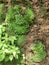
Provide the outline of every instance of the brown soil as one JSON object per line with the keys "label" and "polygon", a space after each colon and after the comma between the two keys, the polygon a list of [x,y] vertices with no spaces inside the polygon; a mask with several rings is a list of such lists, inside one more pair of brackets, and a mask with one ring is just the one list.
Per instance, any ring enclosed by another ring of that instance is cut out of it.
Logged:
{"label": "brown soil", "polygon": [[[25,46],[26,48],[26,65],[49,65],[49,0],[31,0],[31,2],[30,2],[32,6],[34,11],[35,11],[36,16],[34,22],[34,23],[31,28],[30,31],[30,32],[27,36],[28,41],[27,42]],[[45,59],[44,61],[43,59],[43,61],[39,63],[35,63],[33,64],[30,62],[28,62],[28,58],[31,52],[30,51],[30,46],[33,44],[34,40],[38,40],[37,39],[41,40],[43,43],[44,44],[45,44],[47,55]]]}

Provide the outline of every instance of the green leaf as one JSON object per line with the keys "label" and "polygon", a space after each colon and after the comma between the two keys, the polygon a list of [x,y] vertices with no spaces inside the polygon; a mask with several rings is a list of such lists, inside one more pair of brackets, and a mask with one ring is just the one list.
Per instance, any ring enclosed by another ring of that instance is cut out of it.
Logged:
{"label": "green leaf", "polygon": [[0,62],[4,60],[5,56],[5,54],[3,50],[0,50]]}
{"label": "green leaf", "polygon": [[10,55],[9,58],[11,62],[13,59],[13,55]]}
{"label": "green leaf", "polygon": [[17,40],[15,36],[10,36],[9,38],[9,42],[10,40],[13,45],[14,43],[14,41]]}

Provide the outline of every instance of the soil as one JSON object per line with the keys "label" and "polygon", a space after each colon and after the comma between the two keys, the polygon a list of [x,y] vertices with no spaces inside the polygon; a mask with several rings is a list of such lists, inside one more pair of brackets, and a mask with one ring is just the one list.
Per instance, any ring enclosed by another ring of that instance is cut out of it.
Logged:
{"label": "soil", "polygon": [[[49,65],[49,0],[30,0],[30,4],[31,4],[34,11],[36,15],[34,20],[34,24],[32,24],[31,28],[30,26],[30,31],[27,36],[27,41],[24,47],[25,49],[25,53],[26,57],[25,64],[28,65]],[[30,47],[34,42],[34,40],[41,40],[42,41],[46,48],[47,55],[45,59],[46,60],[41,61],[43,62],[37,63],[32,64],[32,63],[28,61],[28,56],[29,56],[31,52],[30,51]],[[5,5],[8,6],[9,6],[10,2],[10,0],[9,1],[7,0],[8,4]],[[2,0],[0,0],[0,1],[1,1]]]}
{"label": "soil", "polygon": [[[27,35],[28,39],[27,37],[28,41],[26,45],[25,44],[26,50],[26,58],[27,62],[26,60],[26,65],[49,65],[49,0],[33,0],[30,2],[36,15],[35,20],[34,18],[34,23],[31,27],[29,34]],[[28,58],[31,52],[30,51],[30,47],[34,42],[34,40],[41,40],[42,41],[46,48],[47,55],[45,59],[44,61],[43,59],[43,61],[39,63],[35,63],[33,64],[30,62],[28,62]]]}

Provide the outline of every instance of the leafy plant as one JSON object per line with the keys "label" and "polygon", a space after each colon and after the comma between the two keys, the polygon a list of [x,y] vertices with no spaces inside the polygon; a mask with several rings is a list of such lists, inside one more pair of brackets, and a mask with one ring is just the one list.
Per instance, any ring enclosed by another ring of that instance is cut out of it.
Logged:
{"label": "leafy plant", "polygon": [[8,34],[6,32],[6,28],[2,25],[0,25],[0,62],[3,61],[10,61],[8,60],[12,61],[15,57],[16,60],[19,60],[19,57],[21,53],[18,47],[14,45],[14,41],[17,40],[15,36],[8,36]]}
{"label": "leafy plant", "polygon": [[35,44],[32,45],[31,49],[33,53],[33,55],[32,53],[30,57],[32,62],[40,62],[45,59],[46,55],[45,47],[42,43],[41,41],[36,41]]}
{"label": "leafy plant", "polygon": [[35,16],[34,15],[34,14],[30,8],[26,8],[25,14],[23,16],[21,13],[21,7],[19,5],[15,5],[13,8],[13,6],[9,6],[8,10],[5,21],[6,22],[8,23],[9,30],[13,30],[15,34],[27,34],[29,29],[29,27],[30,21],[29,23],[30,19],[32,22],[32,18],[33,20]]}

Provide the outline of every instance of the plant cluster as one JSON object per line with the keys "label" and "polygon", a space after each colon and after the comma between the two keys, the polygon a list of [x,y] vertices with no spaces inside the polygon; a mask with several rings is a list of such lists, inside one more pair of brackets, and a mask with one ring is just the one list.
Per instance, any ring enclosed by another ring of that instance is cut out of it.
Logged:
{"label": "plant cluster", "polygon": [[[14,5],[14,6],[13,5],[10,5],[7,10],[8,10],[7,13],[5,14],[4,9],[5,7],[4,7],[4,4],[0,4],[0,22],[4,22],[0,24],[0,62],[5,62],[5,65],[8,65],[9,60],[10,61],[10,65],[13,60],[16,60],[16,63],[17,65],[24,65],[23,61],[24,62],[24,59],[25,57],[24,56],[23,53],[21,52],[21,48],[24,44],[26,40],[26,36],[28,32],[30,27],[30,23],[31,23],[31,21],[34,19],[35,16],[34,13],[31,8],[28,7],[22,7],[20,5]],[[23,8],[25,8],[24,11],[22,11],[23,10]],[[3,16],[5,15],[6,17]],[[29,11],[27,12],[27,11]],[[23,13],[22,13],[23,12]],[[24,57],[24,58],[23,57]]]}
{"label": "plant cluster", "polygon": [[[28,7],[27,6],[23,15],[21,13],[22,7],[21,9],[20,5],[16,5],[14,6],[9,6],[8,10],[5,21],[6,22],[8,23],[10,30],[14,31],[15,34],[19,34],[19,35],[28,33],[29,29],[29,25],[34,18],[35,17],[34,13],[31,8]],[[29,23],[29,21],[30,21],[30,22]]]}

